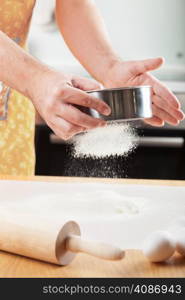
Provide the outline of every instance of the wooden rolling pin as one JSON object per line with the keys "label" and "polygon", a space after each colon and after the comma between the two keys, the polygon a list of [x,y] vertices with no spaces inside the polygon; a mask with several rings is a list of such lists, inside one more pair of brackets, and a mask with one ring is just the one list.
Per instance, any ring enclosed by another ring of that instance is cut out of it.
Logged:
{"label": "wooden rolling pin", "polygon": [[61,223],[49,222],[48,220],[35,218],[35,219],[23,216],[17,217],[14,220],[13,216],[8,218],[6,216],[0,215],[0,249],[9,252],[44,261],[54,263],[60,265],[66,265],[70,263],[78,252],[82,252],[101,258],[109,260],[121,260],[124,256],[124,251],[116,247],[97,242],[89,241],[84,240],[80,238],[81,233],[79,225],[73,221],[65,221],[61,227]]}
{"label": "wooden rolling pin", "polygon": [[98,242],[92,241],[83,240],[81,237],[73,235],[67,237],[66,242],[66,249],[67,249],[73,252],[83,252],[93,256],[108,260],[121,260],[124,256],[125,252],[119,248],[118,248],[114,246]]}

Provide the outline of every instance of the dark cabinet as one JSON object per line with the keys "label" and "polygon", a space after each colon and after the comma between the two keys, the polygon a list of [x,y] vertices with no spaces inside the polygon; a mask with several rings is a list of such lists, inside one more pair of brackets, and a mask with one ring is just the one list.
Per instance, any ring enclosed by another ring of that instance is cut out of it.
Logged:
{"label": "dark cabinet", "polygon": [[107,159],[76,159],[71,156],[71,146],[65,144],[54,138],[54,137],[50,129],[44,125],[38,125],[36,128],[36,136],[35,140],[36,146],[36,175],[64,176],[100,177],[154,179],[172,179],[181,180],[185,179],[185,147],[184,143],[185,135],[185,130],[181,129],[172,130],[170,129],[160,129],[142,128],[137,129],[139,136],[141,137],[139,146],[135,150],[135,151],[126,157],[111,157]]}

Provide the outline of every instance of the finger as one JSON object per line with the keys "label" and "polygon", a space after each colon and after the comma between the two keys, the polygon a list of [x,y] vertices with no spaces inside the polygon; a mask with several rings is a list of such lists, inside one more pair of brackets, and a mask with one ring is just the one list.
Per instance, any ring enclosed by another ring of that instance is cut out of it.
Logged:
{"label": "finger", "polygon": [[147,119],[144,120],[144,122],[150,125],[155,126],[161,127],[164,126],[164,121],[159,118],[155,116],[154,117]]}
{"label": "finger", "polygon": [[155,94],[159,96],[165,100],[170,105],[177,109],[180,109],[180,103],[175,95],[163,84],[153,76],[150,74],[145,74],[147,75],[143,75],[147,78],[145,79],[144,77],[145,83],[146,84],[151,85]]}
{"label": "finger", "polygon": [[111,110],[109,106],[102,100],[93,96],[92,96],[89,94],[72,87],[68,87],[66,90],[66,94],[67,96],[65,98],[65,91],[63,91],[63,100],[67,103],[84,106],[84,107],[88,107],[94,109],[100,113],[104,115],[109,115],[111,112]]}
{"label": "finger", "polygon": [[64,118],[67,121],[76,125],[81,126],[79,127],[84,127],[88,129],[105,126],[106,124],[107,123],[103,120],[96,118],[94,118],[82,112],[78,109],[71,105],[63,104],[61,108],[58,111],[57,116]]}
{"label": "finger", "polygon": [[165,100],[172,106],[175,108],[180,109],[181,106],[179,100],[177,98],[166,86],[156,79],[155,83],[153,87],[155,94],[159,95],[159,96]]}
{"label": "finger", "polygon": [[100,89],[102,88],[101,84],[94,80],[82,77],[78,77],[74,76],[72,80],[72,83],[74,87],[82,90],[85,91],[95,90]]}
{"label": "finger", "polygon": [[152,58],[154,59],[150,59],[138,61],[134,61],[133,64],[133,68],[132,73],[136,73],[134,74],[137,75],[148,72],[154,70],[158,68],[163,64],[164,60],[163,58]]}
{"label": "finger", "polygon": [[171,116],[175,118],[175,119],[180,121],[184,119],[184,113],[181,111],[177,109],[176,109],[170,105],[167,101],[158,96],[154,95],[152,98],[153,103],[158,107],[169,113]]}
{"label": "finger", "polygon": [[57,136],[65,140],[67,140],[74,136],[74,135],[85,131],[86,129],[86,128],[79,126],[78,126],[67,121],[59,117],[56,117],[54,121],[50,125],[51,127],[54,131]]}
{"label": "finger", "polygon": [[178,125],[179,123],[180,122],[169,114],[169,113],[158,107],[154,104],[152,106],[153,114],[154,116],[158,116],[157,117],[171,125]]}

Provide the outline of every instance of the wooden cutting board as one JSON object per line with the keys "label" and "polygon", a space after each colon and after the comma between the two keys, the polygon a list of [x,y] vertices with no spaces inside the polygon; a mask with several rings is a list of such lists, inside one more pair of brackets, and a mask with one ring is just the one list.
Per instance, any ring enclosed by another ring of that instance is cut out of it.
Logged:
{"label": "wooden cutting board", "polygon": [[[69,266],[62,267],[38,261],[4,252],[0,252],[0,277],[64,277],[68,278],[73,277],[185,277],[185,259],[177,254],[166,263],[158,264],[150,264],[141,251],[135,250],[126,250],[126,256],[122,261],[112,262],[102,260],[83,254],[79,254]],[[157,184],[179,186],[185,186],[185,182],[171,181],[170,182],[160,181],[118,180],[83,179],[85,181],[109,181],[113,183],[119,182],[120,183],[130,183],[135,184],[139,183],[150,184]],[[80,179],[65,178],[33,177],[26,178],[19,177],[4,177],[6,176],[0,178],[1,179],[6,179],[42,181],[72,182]]]}
{"label": "wooden cutting board", "polygon": [[101,260],[84,254],[79,254],[70,265],[61,267],[51,264],[49,264],[3,252],[0,252],[0,277],[43,277],[71,278],[102,277],[109,278],[118,277],[122,278],[143,277],[147,278],[150,277],[171,277],[169,278],[185,277],[185,259],[177,254],[167,263],[154,264],[149,262],[140,251],[134,250],[128,250],[124,259],[119,262],[113,262]]}

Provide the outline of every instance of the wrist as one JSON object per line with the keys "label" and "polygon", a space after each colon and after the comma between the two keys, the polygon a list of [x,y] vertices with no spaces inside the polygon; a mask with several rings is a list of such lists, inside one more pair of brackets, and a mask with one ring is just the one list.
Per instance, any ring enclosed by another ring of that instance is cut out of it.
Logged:
{"label": "wrist", "polygon": [[29,72],[26,74],[25,79],[27,83],[25,89],[24,94],[33,101],[37,96],[39,90],[42,89],[43,83],[45,82],[51,71],[50,68],[45,65],[35,61],[30,67]]}
{"label": "wrist", "polygon": [[61,88],[66,86],[66,84],[71,84],[71,77],[67,75],[57,71],[45,65],[40,64],[36,69],[31,72],[34,78],[30,78],[29,82],[28,91],[28,96],[31,100],[33,102],[34,106],[38,108],[38,106],[43,105],[45,105],[47,99],[49,102],[50,100],[55,93],[57,93],[57,89],[60,87]]}
{"label": "wrist", "polygon": [[121,58],[117,56],[115,56],[110,58],[109,58],[106,63],[104,67],[102,75],[100,80],[99,81],[104,85],[102,86],[108,87],[110,82],[113,80],[114,76],[114,71],[117,67],[119,65],[123,62]]}

